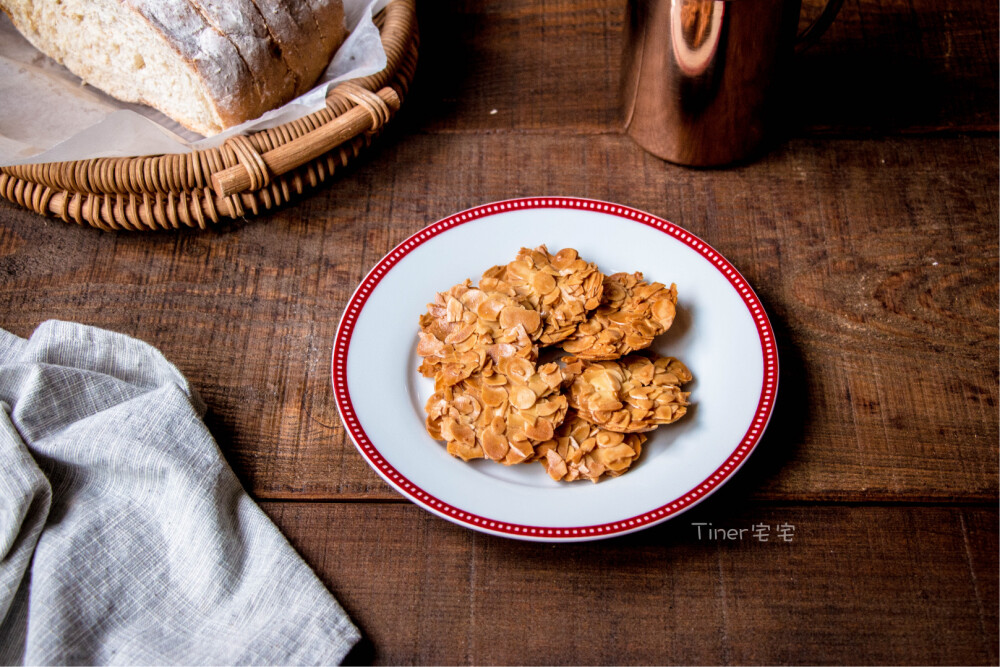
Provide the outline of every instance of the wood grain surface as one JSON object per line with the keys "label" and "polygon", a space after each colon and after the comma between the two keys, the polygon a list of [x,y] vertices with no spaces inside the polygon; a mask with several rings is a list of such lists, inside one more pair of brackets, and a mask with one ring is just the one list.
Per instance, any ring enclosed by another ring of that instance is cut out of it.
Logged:
{"label": "wood grain surface", "polygon": [[[623,35],[624,0],[512,0],[505,2],[477,2],[473,0],[440,0],[420,5],[424,72],[431,72],[415,90],[425,114],[423,130],[438,132],[502,131],[574,133],[616,133],[620,127],[618,87]],[[825,37],[798,58],[786,102],[789,135],[979,131],[995,132],[998,120],[998,35],[998,6],[973,0],[848,0]],[[804,0],[803,24],[819,13],[826,0]]]}
{"label": "wood grain surface", "polygon": [[[562,137],[480,134],[448,136],[415,134],[387,145],[330,191],[220,235],[112,235],[91,232],[7,209],[0,241],[0,267],[6,326],[22,336],[47,317],[81,321],[133,334],[161,348],[198,387],[210,407],[210,423],[244,483],[260,498],[396,498],[355,453],[340,424],[330,388],[330,350],[342,307],[365,272],[398,242],[440,217],[475,204],[520,195],[566,193],[623,202],[667,218],[706,239],[740,269],[759,294],[775,325],[782,362],[781,402],[755,460],[754,494],[769,498],[826,499],[989,499],[997,497],[997,366],[997,320],[997,227],[983,222],[997,217],[995,138],[795,140],[755,164],[727,171],[694,171],[667,165],[637,150],[621,135]],[[586,165],[582,170],[559,169],[561,162]],[[477,164],[456,173],[453,164]]]}
{"label": "wood grain surface", "polygon": [[[800,57],[787,95],[787,129],[762,159],[724,170],[689,170],[654,159],[620,134],[617,92],[624,0],[442,0],[421,3],[422,58],[412,93],[388,133],[331,186],[271,214],[209,233],[109,234],[44,219],[0,201],[0,326],[24,337],[50,317],[83,322],[136,336],[160,348],[192,382],[210,407],[206,422],[244,484],[347,608],[368,638],[351,659],[393,664],[822,663],[997,664],[998,344],[998,6],[966,0],[848,0],[829,34]],[[556,194],[617,201],[669,219],[708,241],[737,267],[755,288],[773,321],[781,360],[780,396],[769,430],[751,460],[724,489],[687,515],[644,532],[606,542],[558,546],[527,544],[471,533],[408,505],[370,470],[343,432],[330,389],[330,350],[342,308],[365,273],[388,251],[415,231],[457,210],[509,197]],[[759,523],[795,525],[794,541],[699,541],[692,521],[739,529]],[[808,0],[804,16],[815,16],[822,3]]]}
{"label": "wood grain surface", "polygon": [[[995,664],[997,660],[997,513],[995,508],[897,507],[811,507],[758,505],[738,510],[713,499],[673,521],[642,532],[603,542],[555,545],[517,542],[472,532],[436,518],[411,505],[303,503],[264,503],[264,508],[299,551],[323,573],[324,581],[365,631],[368,642],[353,657],[385,664],[906,664]],[[709,539],[708,528],[735,531],[735,539]]]}

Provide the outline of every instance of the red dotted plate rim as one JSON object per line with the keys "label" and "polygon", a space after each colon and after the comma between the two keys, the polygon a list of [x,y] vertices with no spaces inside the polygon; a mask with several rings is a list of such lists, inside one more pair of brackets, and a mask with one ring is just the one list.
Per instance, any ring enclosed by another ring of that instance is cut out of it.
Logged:
{"label": "red dotted plate rim", "polygon": [[[332,359],[332,381],[335,398],[343,423],[361,454],[378,474],[403,495],[422,507],[452,522],[483,532],[526,540],[543,541],[579,541],[605,538],[636,531],[663,522],[689,509],[715,491],[741,467],[758,444],[770,420],[777,392],[778,378],[778,355],[770,322],[757,296],[742,275],[720,254],[694,234],[657,216],[624,205],[576,197],[528,197],[489,203],[453,214],[415,233],[393,249],[367,274],[346,305],[335,338]],[[368,437],[354,411],[347,379],[346,363],[355,324],[368,298],[383,278],[400,260],[425,242],[454,227],[491,215],[518,210],[541,208],[576,209],[609,214],[646,225],[669,235],[698,252],[724,276],[741,297],[753,320],[759,336],[764,369],[760,395],[753,419],[731,455],[709,476],[687,492],[653,510],[626,519],[595,525],[550,527],[510,523],[474,514],[448,504],[426,492],[395,469],[382,455]]]}

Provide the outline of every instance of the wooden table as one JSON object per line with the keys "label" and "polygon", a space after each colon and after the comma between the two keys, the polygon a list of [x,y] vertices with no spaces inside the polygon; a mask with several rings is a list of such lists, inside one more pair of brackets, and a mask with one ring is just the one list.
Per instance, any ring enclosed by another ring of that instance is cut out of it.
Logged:
{"label": "wooden table", "polygon": [[[78,228],[0,203],[0,325],[24,337],[48,317],[74,320],[128,333],[158,346],[188,377],[209,405],[208,424],[243,483],[348,610],[367,638],[351,659],[384,663],[998,663],[998,50],[996,5],[968,0],[849,0],[829,34],[798,62],[787,137],[753,164],[725,170],[691,170],[664,163],[639,149],[619,131],[616,97],[623,15],[623,0],[435,1],[421,3],[422,60],[414,90],[393,128],[369,155],[329,187],[275,213],[212,233],[113,234]],[[539,194],[576,195],[626,203],[678,223],[714,244],[755,286],[776,328],[782,365],[780,398],[769,431],[751,460],[723,490],[679,519],[627,537],[575,546],[523,543],[461,529],[404,501],[368,468],[342,429],[329,386],[330,345],[344,304],[367,270],[407,235],[454,211],[496,199]],[[795,526],[790,539],[699,540],[693,521],[729,529],[761,524]]]}

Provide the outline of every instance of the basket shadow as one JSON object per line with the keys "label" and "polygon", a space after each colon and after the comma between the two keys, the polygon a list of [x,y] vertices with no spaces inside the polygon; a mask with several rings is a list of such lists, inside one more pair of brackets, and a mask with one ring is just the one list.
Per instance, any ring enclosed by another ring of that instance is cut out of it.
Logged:
{"label": "basket shadow", "polygon": [[416,10],[420,33],[420,52],[413,84],[407,101],[400,113],[400,121],[394,130],[410,133],[432,125],[439,125],[457,113],[462,103],[467,101],[463,96],[463,88],[475,75],[486,55],[475,50],[474,38],[484,30],[483,13],[459,11],[455,2],[421,2]]}

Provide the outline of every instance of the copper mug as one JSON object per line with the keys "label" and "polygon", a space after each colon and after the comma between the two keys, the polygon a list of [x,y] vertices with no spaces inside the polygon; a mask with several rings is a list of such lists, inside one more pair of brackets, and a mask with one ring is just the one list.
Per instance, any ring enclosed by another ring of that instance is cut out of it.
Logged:
{"label": "copper mug", "polygon": [[688,166],[719,166],[747,159],[760,150],[773,129],[776,97],[795,51],[813,43],[832,22],[844,0],[829,0],[822,13],[810,27],[796,36],[802,0],[629,0],[626,21],[626,35],[622,85],[622,97],[626,133],[647,151],[666,160]]}

